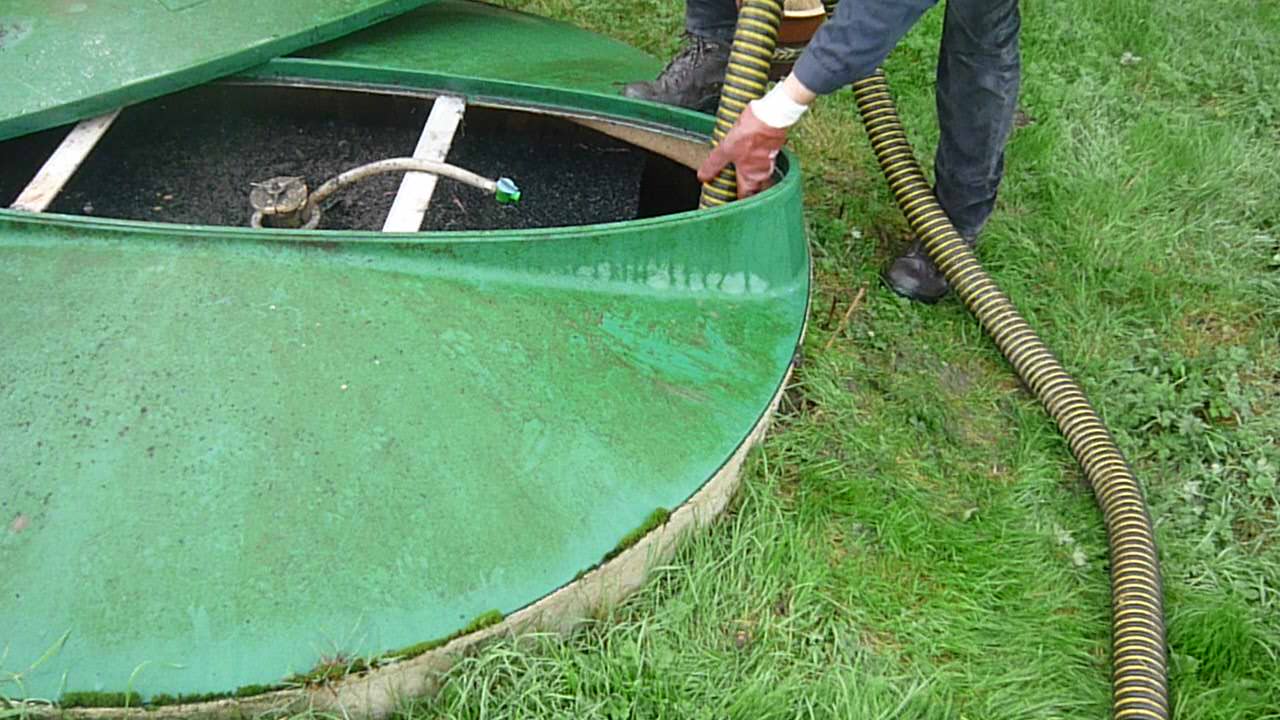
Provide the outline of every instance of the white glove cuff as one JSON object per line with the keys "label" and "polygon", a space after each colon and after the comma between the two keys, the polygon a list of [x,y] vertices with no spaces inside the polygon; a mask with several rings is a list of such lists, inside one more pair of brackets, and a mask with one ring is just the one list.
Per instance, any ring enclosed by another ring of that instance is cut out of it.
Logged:
{"label": "white glove cuff", "polygon": [[763,97],[749,103],[754,115],[763,123],[777,129],[785,129],[795,124],[807,110],[809,106],[794,101],[785,90],[783,84],[778,84]]}

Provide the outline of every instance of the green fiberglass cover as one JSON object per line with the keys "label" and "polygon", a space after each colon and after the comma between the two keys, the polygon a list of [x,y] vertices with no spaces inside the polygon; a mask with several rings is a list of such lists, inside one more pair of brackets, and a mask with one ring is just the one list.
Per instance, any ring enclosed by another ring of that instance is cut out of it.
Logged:
{"label": "green fiberglass cover", "polygon": [[[527,229],[392,234],[351,230],[291,231],[0,210],[0,698],[161,704],[194,697],[305,695],[311,703],[349,700],[334,685],[405,668],[418,653],[487,619],[517,617],[598,577],[603,585],[626,583],[594,568],[671,509],[670,527],[739,463],[776,404],[803,332],[810,288],[799,173],[793,165],[771,190],[710,211],[664,210],[625,221]],[[263,64],[230,82],[180,95],[320,92],[429,104],[442,91],[467,99],[467,115],[453,149],[466,154],[491,141],[482,133],[486,111],[527,132],[558,112],[564,125],[605,121],[703,150],[711,117],[622,99],[614,83],[655,73],[660,65],[631,48],[560,24],[484,5],[442,0],[346,38]],[[650,159],[654,187],[697,186],[688,166]],[[145,121],[141,107],[126,109],[103,142]],[[615,148],[586,163],[585,185],[610,158],[632,156]],[[527,60],[517,66],[480,60],[515,46]],[[146,104],[162,116],[180,106],[177,94]],[[547,189],[522,182],[529,208]],[[191,137],[194,169],[204,163],[198,137]],[[107,185],[128,176],[108,160]]]}
{"label": "green fiberglass cover", "polygon": [[261,2],[254,0],[7,0],[0,7],[0,139],[17,136],[92,116],[238,71],[298,49],[341,36],[423,4],[427,0],[290,0],[286,2]]}

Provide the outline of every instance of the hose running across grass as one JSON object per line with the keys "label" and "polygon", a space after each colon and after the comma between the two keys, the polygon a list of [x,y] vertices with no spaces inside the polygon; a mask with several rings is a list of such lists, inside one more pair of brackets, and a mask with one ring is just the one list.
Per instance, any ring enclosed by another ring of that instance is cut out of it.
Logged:
{"label": "hose running across grass", "polygon": [[[1168,681],[1162,585],[1154,532],[1141,487],[1104,423],[1079,386],[986,272],[940,206],[908,142],[883,74],[879,72],[854,84],[855,99],[878,162],[910,226],[954,290],[1052,416],[1086,474],[1104,516],[1110,554],[1113,642],[1113,718],[1166,720],[1169,716]],[[713,140],[718,143],[731,126],[721,128],[730,113],[735,120],[746,102],[764,94],[768,69],[760,73],[759,60],[771,56],[783,8],[771,0],[746,0],[735,38]],[[703,206],[717,205],[736,197],[736,179],[724,173],[703,188]],[[760,41],[755,34],[771,27],[773,35]]]}
{"label": "hose running across grass", "polygon": [[882,72],[854,84],[855,98],[876,156],[899,205],[928,254],[1019,375],[1051,414],[1086,474],[1104,516],[1110,549],[1113,614],[1113,709],[1115,718],[1169,718],[1167,674],[1161,579],[1153,528],[1139,483],[1101,419],[1075,381],[985,271],[940,206],[908,144]]}

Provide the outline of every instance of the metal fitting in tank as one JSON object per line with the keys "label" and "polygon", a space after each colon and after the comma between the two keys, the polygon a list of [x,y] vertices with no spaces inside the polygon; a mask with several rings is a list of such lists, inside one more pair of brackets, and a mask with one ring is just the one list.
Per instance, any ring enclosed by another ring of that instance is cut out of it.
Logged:
{"label": "metal fitting in tank", "polygon": [[312,220],[319,220],[315,212],[308,210],[309,191],[303,177],[277,176],[262,182],[253,183],[250,195],[250,203],[254,211],[250,223],[253,227],[284,228],[305,228],[314,227]]}

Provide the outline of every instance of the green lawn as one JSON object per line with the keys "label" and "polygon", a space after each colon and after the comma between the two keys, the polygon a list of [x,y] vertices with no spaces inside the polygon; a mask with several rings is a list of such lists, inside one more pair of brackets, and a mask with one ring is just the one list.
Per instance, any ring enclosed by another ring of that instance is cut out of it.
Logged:
{"label": "green lawn", "polygon": [[[906,240],[905,226],[874,165],[849,92],[823,98],[792,139],[807,174],[806,201],[818,280],[805,357],[775,427],[748,470],[740,500],[723,522],[693,539],[647,588],[573,638],[492,645],[451,672],[441,696],[406,709],[411,718],[1095,718],[1109,715],[1109,604],[1106,550],[1101,521],[1088,487],[1050,421],[957,300],[926,308],[901,301],[878,285],[877,270]],[[980,244],[980,257],[1091,394],[1146,486],[1164,562],[1175,715],[1180,718],[1280,718],[1280,118],[1280,4],[1266,0],[1070,2],[1024,2],[1022,124],[1012,140],[1000,205]],[[572,21],[664,56],[676,47],[683,6],[672,0],[509,0],[508,5]],[[919,154],[928,161],[936,138],[931,81],[942,14],[935,9],[886,63]],[[824,348],[851,298],[865,284],[867,299],[829,350]]]}

